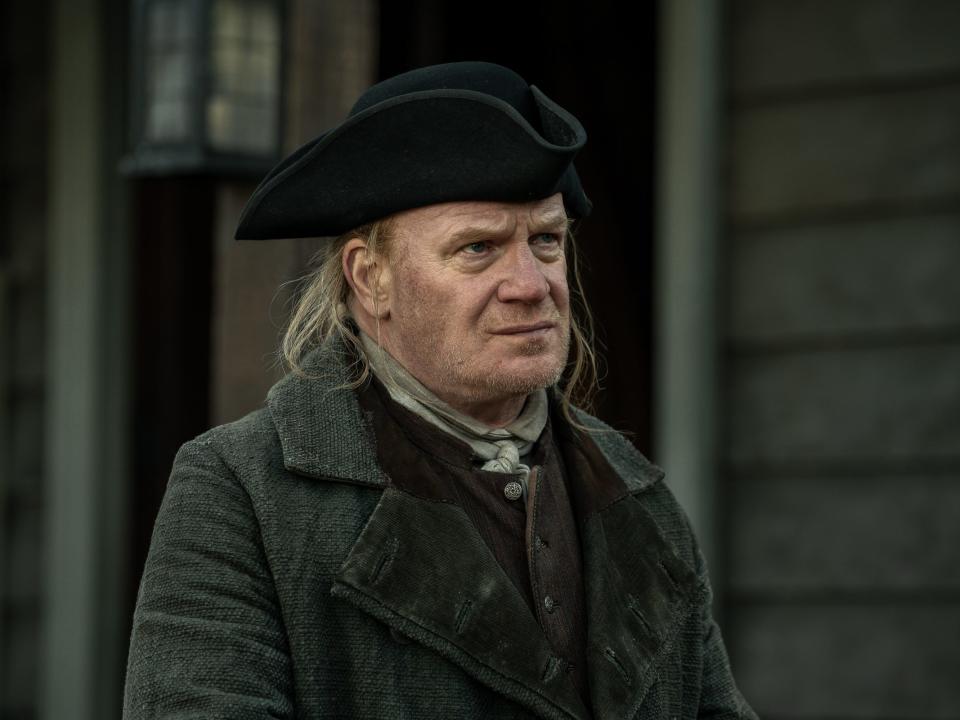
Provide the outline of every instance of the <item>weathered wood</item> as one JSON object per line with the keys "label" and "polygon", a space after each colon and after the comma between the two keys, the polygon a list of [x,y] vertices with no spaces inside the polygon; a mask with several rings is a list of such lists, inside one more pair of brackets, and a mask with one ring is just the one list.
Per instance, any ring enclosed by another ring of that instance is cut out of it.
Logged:
{"label": "weathered wood", "polygon": [[286,103],[286,149],[290,151],[341,121],[362,91],[376,79],[376,51],[377,4],[370,0],[330,1],[319,3],[308,0],[292,0],[288,5],[288,25]]}
{"label": "weathered wood", "polygon": [[723,279],[727,347],[721,445],[727,461],[724,630],[739,685],[761,717],[903,720],[957,718],[960,702],[960,444],[960,103],[960,4],[951,0],[734,0],[728,7],[727,222],[727,274]]}
{"label": "weathered wood", "polygon": [[728,23],[732,30],[731,55],[731,83],[736,94],[742,96],[765,92],[843,84],[864,84],[892,79],[929,76],[960,70],[960,4],[952,0],[846,0],[839,2],[828,0],[735,0]]}
{"label": "weathered wood", "polygon": [[288,318],[291,286],[283,284],[292,279],[296,246],[291,243],[255,243],[234,241],[233,235],[242,207],[253,188],[244,186],[221,187],[217,193],[213,317],[212,321],[211,424],[219,424],[234,420],[263,405],[268,389],[284,374],[276,354],[279,344],[279,333]]}
{"label": "weathered wood", "polygon": [[1,660],[5,671],[0,676],[0,697],[5,718],[33,718],[37,716],[35,705],[38,697],[38,681],[41,674],[37,637],[41,635],[41,614],[35,607],[20,607],[14,612],[9,612],[4,645],[0,650],[4,654]]}
{"label": "weathered wood", "polygon": [[960,460],[960,343],[923,346],[800,353],[762,353],[733,356],[730,361],[728,407],[730,426],[728,456],[735,465],[835,462],[866,462],[872,465],[925,459],[939,462]]}
{"label": "weathered wood", "polygon": [[758,222],[843,211],[851,208],[922,202],[931,198],[960,196],[960,84],[949,86],[737,110],[731,116],[731,144],[730,209],[735,223]]}
{"label": "weathered wood", "polygon": [[[34,253],[28,248],[18,248],[14,263],[16,267],[8,284],[8,346],[11,380],[17,386],[41,386],[45,379],[47,338],[45,321],[48,301],[46,296],[47,290],[43,269]],[[28,241],[38,239],[27,237]]]}
{"label": "weathered wood", "polygon": [[730,552],[727,573],[731,589],[738,595],[772,593],[780,597],[792,593],[888,593],[894,596],[921,595],[925,592],[960,592],[960,465],[955,475],[935,477],[909,476],[851,479],[824,477],[815,478],[736,480],[730,484]]}
{"label": "weathered wood", "polygon": [[728,334],[737,341],[801,338],[806,336],[925,330],[960,327],[960,282],[956,282],[960,263],[960,214],[940,214],[824,226],[772,230],[741,235],[731,245],[730,312]]}
{"label": "weathered wood", "polygon": [[[46,268],[46,244],[47,210],[45,177],[35,172],[13,170],[5,180],[10,180],[2,186],[7,195],[1,216],[5,216],[7,232],[12,236],[0,242],[0,247],[11,246],[10,266],[11,284],[34,280],[31,276],[35,274],[37,283],[42,291],[43,273]],[[27,146],[35,154],[35,142],[24,138],[19,141],[20,146]],[[32,160],[35,164],[38,158],[33,154]]]}
{"label": "weathered wood", "polygon": [[732,608],[729,626],[736,628],[728,641],[739,686],[761,717],[781,715],[796,718],[846,717],[879,720],[886,718],[953,719],[960,704],[960,655],[957,651],[957,639],[960,635],[960,607],[955,605],[919,604],[904,606],[785,606]]}
{"label": "weathered wood", "polygon": [[[7,541],[4,576],[7,585],[4,591],[4,601],[15,605],[28,607],[37,606],[41,599],[43,564],[37,560],[43,557],[44,550],[42,533],[44,525],[43,507],[41,503],[20,497],[18,503],[10,503],[8,498],[9,509],[14,511],[5,530]],[[28,478],[36,482],[39,478]]]}
{"label": "weathered wood", "polygon": [[48,440],[44,418],[44,394],[47,378],[47,265],[46,260],[49,201],[48,178],[51,145],[47,131],[51,96],[49,73],[51,62],[51,3],[5,3],[2,12],[0,65],[3,69],[3,130],[0,134],[0,169],[3,179],[0,206],[0,340],[0,592],[0,718],[38,717],[39,686],[42,628],[48,618],[42,617],[40,586],[45,549],[41,531],[50,524],[42,506],[46,494],[40,467]]}
{"label": "weathered wood", "polygon": [[[212,325],[211,424],[231,421],[262,405],[269,387],[284,374],[277,355],[282,328],[288,320],[293,286],[284,284],[298,278],[307,270],[302,263],[304,248],[317,244],[307,242],[267,243],[237,243],[232,239],[239,215],[254,187],[234,185],[217,189],[214,317]],[[315,3],[297,0],[288,6],[288,48],[285,113],[287,150],[291,150],[341,121],[363,89],[376,79],[376,4],[368,0]]]}
{"label": "weathered wood", "polygon": [[[44,408],[42,395],[36,392],[20,391],[16,388],[11,388],[10,417],[17,420],[11,424],[8,440],[12,441],[8,457],[9,465],[3,470],[11,472],[5,483],[9,490],[33,496],[42,496],[42,484],[37,481],[43,474],[44,422]],[[32,487],[29,483],[36,483]]]}

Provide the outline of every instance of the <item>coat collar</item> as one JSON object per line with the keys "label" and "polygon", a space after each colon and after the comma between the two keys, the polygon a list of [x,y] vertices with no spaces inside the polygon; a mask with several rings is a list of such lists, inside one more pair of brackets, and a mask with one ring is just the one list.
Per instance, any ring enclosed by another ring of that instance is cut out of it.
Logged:
{"label": "coat collar", "polygon": [[[305,356],[302,373],[290,373],[273,386],[267,395],[267,404],[278,433],[286,469],[314,478],[336,480],[358,484],[385,487],[388,481],[375,461],[373,432],[362,411],[352,388],[354,360],[349,349],[338,339],[331,338]],[[639,492],[659,482],[664,472],[648,461],[632,444],[599,420],[579,410],[574,410],[576,419],[587,427],[599,431],[594,440],[613,472],[623,480],[630,492]],[[550,398],[555,410],[559,404],[555,392]]]}
{"label": "coat collar", "polygon": [[303,362],[303,373],[290,373],[271,388],[267,397],[267,404],[279,436],[285,468],[313,478],[335,480],[384,488],[388,481],[377,464],[373,434],[362,412],[353,389],[352,359],[345,344],[329,338],[325,343],[308,354]]}
{"label": "coat collar", "polygon": [[[451,661],[475,679],[545,718],[580,719],[591,717],[571,684],[563,677],[558,660],[524,600],[500,567],[463,510],[454,504],[421,499],[390,486],[377,464],[373,432],[349,384],[348,356],[329,342],[306,358],[306,376],[290,375],[272,388],[267,401],[277,429],[287,469],[312,477],[383,488],[381,498],[342,565],[331,592]],[[601,431],[589,437],[563,424],[560,441],[579,516],[588,625],[588,668],[594,717],[632,718],[656,678],[658,664],[675,644],[682,624],[706,596],[697,575],[662,532],[643,500],[663,475],[621,436],[582,412],[577,421]]]}

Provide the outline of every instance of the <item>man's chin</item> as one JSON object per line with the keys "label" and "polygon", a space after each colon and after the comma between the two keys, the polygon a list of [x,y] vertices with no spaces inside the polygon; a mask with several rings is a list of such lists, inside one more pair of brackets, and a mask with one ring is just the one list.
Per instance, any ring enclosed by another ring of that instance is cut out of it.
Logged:
{"label": "man's chin", "polygon": [[491,388],[510,395],[525,394],[556,384],[560,379],[564,367],[563,363],[557,362],[553,355],[538,356],[543,354],[539,354],[519,358],[514,362],[504,363],[496,372],[487,377]]}

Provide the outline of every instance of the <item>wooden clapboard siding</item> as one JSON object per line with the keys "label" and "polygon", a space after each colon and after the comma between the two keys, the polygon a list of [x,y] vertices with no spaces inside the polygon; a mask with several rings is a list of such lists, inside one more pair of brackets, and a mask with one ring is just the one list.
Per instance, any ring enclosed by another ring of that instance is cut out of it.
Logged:
{"label": "wooden clapboard siding", "polygon": [[910,206],[947,202],[960,207],[960,76],[948,84],[861,95],[857,94],[736,106],[731,117],[731,148],[736,166],[731,181],[729,210],[738,224],[801,220],[806,216],[827,215],[865,209],[876,212],[885,206]]}
{"label": "wooden clapboard siding", "polygon": [[738,607],[729,624],[737,630],[729,641],[739,663],[740,674],[749,681],[745,690],[763,718],[842,718],[870,720],[901,720],[921,718],[952,720],[960,703],[960,685],[957,681],[956,638],[960,636],[960,616],[952,603],[935,601],[858,603],[839,603],[821,602],[746,605]]}
{"label": "wooden clapboard siding", "polygon": [[960,715],[960,493],[960,112],[960,3],[893,0],[734,0],[727,6],[728,60],[723,297],[723,432],[727,637],[740,686],[762,716],[803,719],[880,718],[940,719]]}
{"label": "wooden clapboard siding", "polygon": [[730,594],[745,601],[799,599],[828,592],[830,597],[864,596],[908,599],[918,592],[960,598],[960,567],[956,555],[960,542],[960,472],[937,473],[885,474],[834,473],[739,476],[732,488],[730,530],[731,565],[726,569]]}
{"label": "wooden clapboard siding", "polygon": [[865,85],[917,80],[924,82],[930,78],[955,73],[960,65],[960,45],[957,41],[957,28],[960,24],[960,4],[952,0],[846,0],[796,0],[789,2],[762,0],[740,0],[732,4],[732,23],[737,33],[730,55],[732,89],[737,95],[752,97],[768,92],[781,94],[806,89],[822,93],[824,88],[848,85],[858,89]]}
{"label": "wooden clapboard siding", "polygon": [[839,224],[792,227],[740,233],[730,245],[730,283],[729,336],[741,346],[788,340],[815,342],[852,336],[960,332],[960,282],[956,281],[960,260],[960,212],[912,215]]}
{"label": "wooden clapboard siding", "polygon": [[737,467],[759,464],[766,466],[863,463],[881,469],[888,463],[898,467],[911,462],[960,463],[960,339],[952,341],[848,349],[844,348],[810,351],[790,348],[781,352],[731,353],[728,374],[728,459]]}

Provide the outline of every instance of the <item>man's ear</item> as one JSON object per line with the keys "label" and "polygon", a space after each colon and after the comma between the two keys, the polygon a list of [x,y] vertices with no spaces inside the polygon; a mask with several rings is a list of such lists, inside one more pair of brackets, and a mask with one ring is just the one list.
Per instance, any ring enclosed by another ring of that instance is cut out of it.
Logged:
{"label": "man's ear", "polygon": [[391,275],[389,265],[384,257],[370,252],[364,239],[359,237],[353,237],[345,244],[341,256],[343,272],[357,302],[370,317],[383,320],[389,317],[390,307],[389,303]]}

